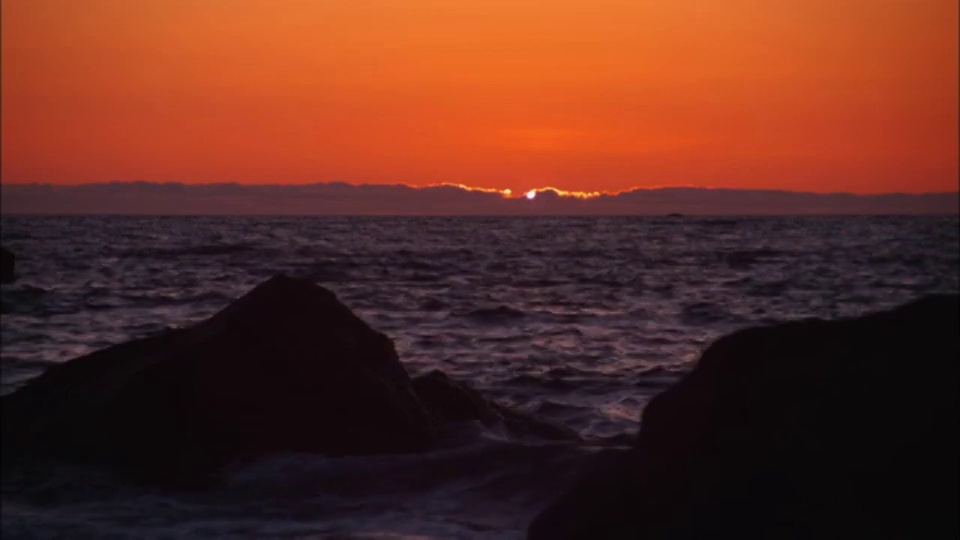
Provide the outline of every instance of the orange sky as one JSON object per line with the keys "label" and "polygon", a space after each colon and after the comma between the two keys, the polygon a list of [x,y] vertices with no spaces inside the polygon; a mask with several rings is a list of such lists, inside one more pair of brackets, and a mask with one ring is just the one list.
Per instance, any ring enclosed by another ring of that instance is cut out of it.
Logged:
{"label": "orange sky", "polygon": [[658,185],[683,185],[851,192],[956,191],[958,179],[958,10],[956,0],[207,0],[2,0],[2,182],[76,183],[127,180],[264,183],[349,182],[428,184],[450,182],[520,191],[549,184],[567,190],[601,191]]}

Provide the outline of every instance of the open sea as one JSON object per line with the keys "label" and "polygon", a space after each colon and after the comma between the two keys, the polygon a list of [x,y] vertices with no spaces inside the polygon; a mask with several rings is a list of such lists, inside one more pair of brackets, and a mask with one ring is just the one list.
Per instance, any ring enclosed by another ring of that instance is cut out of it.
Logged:
{"label": "open sea", "polygon": [[[635,432],[644,404],[687,372],[711,340],[740,328],[799,318],[848,316],[894,306],[928,293],[959,291],[960,249],[957,217],[496,217],[44,217],[3,215],[1,243],[16,253],[19,281],[2,287],[0,391],[7,394],[47,367],[109,345],[202,320],[277,272],[310,279],[328,288],[363,319],[395,340],[400,358],[412,376],[435,368],[471,385],[495,401],[578,430],[585,438],[600,440]],[[466,445],[420,455],[334,458],[282,454],[224,471],[221,486],[204,492],[173,493],[126,483],[102,472],[61,465],[3,471],[0,513],[3,538],[101,537],[106,538],[521,538],[532,516],[573,482],[580,467],[599,451],[597,444],[521,443],[479,429]],[[920,375],[903,366],[905,380]]]}

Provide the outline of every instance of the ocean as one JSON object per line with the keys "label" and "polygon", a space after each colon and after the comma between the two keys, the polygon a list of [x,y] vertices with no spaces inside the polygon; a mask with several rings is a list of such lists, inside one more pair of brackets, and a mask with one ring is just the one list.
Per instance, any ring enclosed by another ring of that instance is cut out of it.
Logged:
{"label": "ocean", "polygon": [[[4,216],[1,243],[17,254],[18,282],[2,286],[0,392],[7,394],[49,366],[107,346],[204,319],[270,276],[280,273],[312,280],[330,289],[359,316],[395,341],[400,358],[411,376],[438,368],[497,402],[574,429],[589,440],[606,440],[634,432],[646,402],[689,371],[710,341],[736,329],[794,319],[852,316],[900,304],[925,294],[960,291],[960,240],[957,216],[894,217],[246,217]],[[421,455],[335,458],[282,454],[225,470],[220,486],[203,492],[176,493],[130,484],[103,472],[58,464],[31,469],[3,467],[1,530],[5,538],[68,536],[125,537],[440,538],[520,538],[535,513],[568,486],[600,447],[592,444],[521,443],[478,428],[466,445]]]}

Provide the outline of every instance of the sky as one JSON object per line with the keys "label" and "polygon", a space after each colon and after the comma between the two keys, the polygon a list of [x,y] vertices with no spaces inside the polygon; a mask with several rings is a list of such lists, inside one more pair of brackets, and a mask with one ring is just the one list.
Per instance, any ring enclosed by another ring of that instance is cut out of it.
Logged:
{"label": "sky", "polygon": [[958,9],[956,0],[364,0],[2,0],[2,183],[72,184],[139,180],[152,182],[270,184],[337,182],[423,186],[447,182],[510,191],[516,197],[535,187],[553,186],[562,191],[617,192],[639,187],[680,186],[861,193],[957,191],[958,179]]}

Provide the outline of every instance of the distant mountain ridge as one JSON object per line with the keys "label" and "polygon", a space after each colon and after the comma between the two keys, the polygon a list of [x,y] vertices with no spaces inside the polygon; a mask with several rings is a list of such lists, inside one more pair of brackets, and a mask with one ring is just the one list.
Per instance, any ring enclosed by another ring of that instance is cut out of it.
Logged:
{"label": "distant mountain ridge", "polygon": [[960,214],[960,197],[957,192],[868,194],[795,192],[780,190],[752,190],[682,187],[640,188],[616,194],[604,194],[588,199],[565,196],[550,190],[538,191],[535,198],[506,197],[495,191],[447,185],[416,187],[400,184],[349,184],[340,182],[294,185],[190,184],[134,181],[75,185],[31,184],[0,184],[3,214],[112,214],[135,215],[668,215],[803,215]]}

